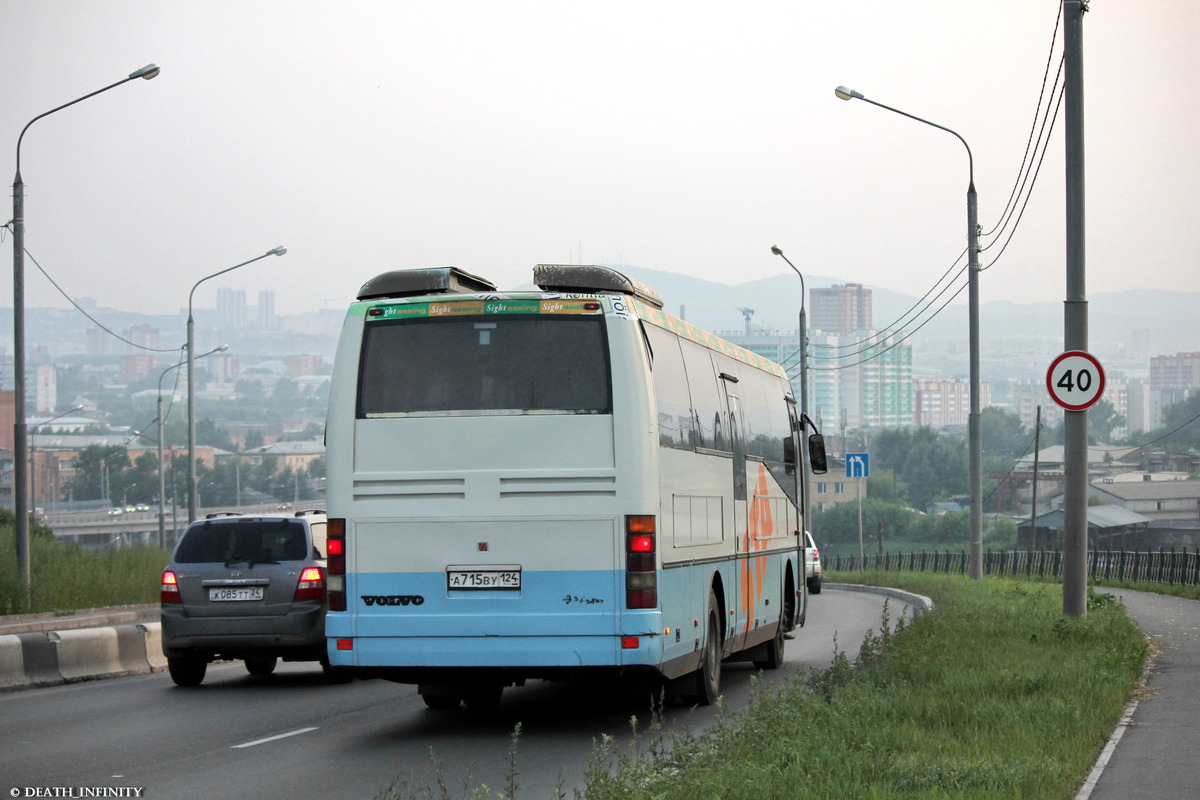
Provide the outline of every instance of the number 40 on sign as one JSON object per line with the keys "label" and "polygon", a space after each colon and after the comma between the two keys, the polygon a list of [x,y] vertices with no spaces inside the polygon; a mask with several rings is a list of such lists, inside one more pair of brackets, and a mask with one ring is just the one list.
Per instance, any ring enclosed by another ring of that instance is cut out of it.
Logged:
{"label": "number 40 on sign", "polygon": [[1067,351],[1056,358],[1051,364],[1046,377],[1047,390],[1054,401],[1066,410],[1082,412],[1098,401],[1103,393],[1106,381],[1104,371],[1099,361],[1092,355],[1084,351]]}

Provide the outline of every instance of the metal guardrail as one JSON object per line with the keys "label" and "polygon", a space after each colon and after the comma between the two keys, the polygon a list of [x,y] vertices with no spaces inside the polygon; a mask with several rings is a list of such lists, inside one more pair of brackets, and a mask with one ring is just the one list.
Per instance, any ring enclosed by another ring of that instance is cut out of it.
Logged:
{"label": "metal guardrail", "polygon": [[[1087,562],[1089,578],[1140,581],[1178,585],[1200,585],[1200,550],[1191,552],[1185,547],[1180,551],[1161,549],[1157,551],[1088,551]],[[929,572],[968,574],[969,552],[946,550],[868,555],[862,560],[858,555],[828,556],[823,558],[825,570],[846,572],[869,570]],[[982,568],[985,575],[1054,577],[1061,578],[1063,560],[1062,551],[985,551]]]}

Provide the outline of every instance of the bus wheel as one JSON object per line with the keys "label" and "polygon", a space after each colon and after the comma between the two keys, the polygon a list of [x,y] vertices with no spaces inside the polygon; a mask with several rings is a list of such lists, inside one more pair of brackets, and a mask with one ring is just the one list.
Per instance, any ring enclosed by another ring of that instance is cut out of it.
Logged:
{"label": "bus wheel", "polygon": [[463,699],[467,707],[473,711],[488,711],[496,709],[500,702],[503,692],[503,686],[497,684],[493,685],[483,685],[474,687],[465,693]]}
{"label": "bus wheel", "polygon": [[463,698],[461,693],[450,691],[446,685],[425,685],[418,685],[418,691],[427,707],[436,710],[453,710],[459,706]]}
{"label": "bus wheel", "polygon": [[452,710],[457,708],[460,704],[460,698],[454,696],[438,695],[422,695],[422,698],[428,708],[435,710]]}
{"label": "bus wheel", "polygon": [[693,698],[697,704],[706,706],[716,702],[719,695],[721,672],[721,652],[722,648],[720,620],[715,593],[710,592],[709,605],[701,663],[695,674],[695,694]]}
{"label": "bus wheel", "polygon": [[780,620],[776,633],[772,640],[766,643],[765,659],[753,661],[755,668],[766,670],[772,670],[780,668],[784,661],[785,635],[785,628],[784,621]]}

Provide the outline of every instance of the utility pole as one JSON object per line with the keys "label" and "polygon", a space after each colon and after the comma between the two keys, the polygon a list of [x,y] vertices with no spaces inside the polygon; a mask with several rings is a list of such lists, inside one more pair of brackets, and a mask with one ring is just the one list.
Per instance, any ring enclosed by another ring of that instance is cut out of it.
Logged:
{"label": "utility pole", "polygon": [[1032,484],[1031,531],[1031,542],[1030,549],[1031,553],[1037,550],[1037,487],[1039,465],[1041,416],[1041,406],[1039,405],[1036,410],[1033,475]]}
{"label": "utility pole", "polygon": [[[1066,219],[1066,298],[1064,312],[1064,350],[1086,352],[1088,348],[1088,316],[1085,280],[1084,112],[1082,37],[1082,20],[1087,8],[1087,0],[1065,0],[1063,4]],[[1064,469],[1063,614],[1077,618],[1086,615],[1087,585],[1086,561],[1087,557],[1088,411],[1064,411]]]}

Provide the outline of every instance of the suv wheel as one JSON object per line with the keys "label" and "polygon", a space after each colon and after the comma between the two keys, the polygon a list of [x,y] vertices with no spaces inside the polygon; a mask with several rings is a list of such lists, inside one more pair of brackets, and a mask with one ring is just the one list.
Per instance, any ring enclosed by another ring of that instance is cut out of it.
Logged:
{"label": "suv wheel", "polygon": [[246,658],[244,663],[247,670],[252,676],[263,677],[268,676],[272,674],[276,667],[278,659],[274,656],[260,657]]}
{"label": "suv wheel", "polygon": [[203,657],[194,656],[168,657],[168,670],[174,683],[179,686],[188,687],[193,687],[201,684],[206,674],[207,662]]}

